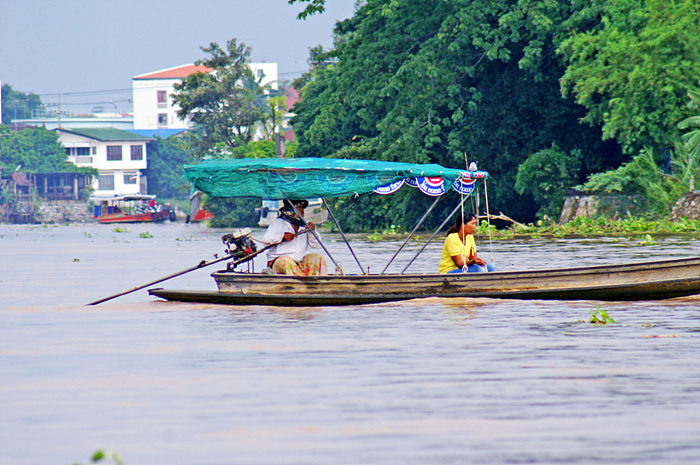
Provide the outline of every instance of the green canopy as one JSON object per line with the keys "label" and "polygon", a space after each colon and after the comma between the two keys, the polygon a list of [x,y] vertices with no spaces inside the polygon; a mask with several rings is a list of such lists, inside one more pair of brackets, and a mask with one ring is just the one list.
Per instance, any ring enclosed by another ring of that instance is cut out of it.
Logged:
{"label": "green canopy", "polygon": [[365,160],[310,158],[285,159],[281,158],[206,160],[196,165],[188,165],[184,167],[184,178],[191,182],[194,188],[214,197],[254,197],[271,200],[288,199],[328,198],[371,192],[380,187],[404,180],[420,178],[442,178],[448,190],[456,180],[469,180],[486,179],[489,173],[482,171],[465,171],[443,167],[435,164],[416,164]]}

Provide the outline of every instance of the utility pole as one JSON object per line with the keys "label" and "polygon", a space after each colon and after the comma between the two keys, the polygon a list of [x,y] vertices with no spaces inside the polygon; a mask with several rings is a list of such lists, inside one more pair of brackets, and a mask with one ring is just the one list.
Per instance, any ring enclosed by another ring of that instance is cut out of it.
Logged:
{"label": "utility pole", "polygon": [[58,128],[61,128],[61,92],[59,89],[58,94],[58,107],[57,120],[57,124]]}

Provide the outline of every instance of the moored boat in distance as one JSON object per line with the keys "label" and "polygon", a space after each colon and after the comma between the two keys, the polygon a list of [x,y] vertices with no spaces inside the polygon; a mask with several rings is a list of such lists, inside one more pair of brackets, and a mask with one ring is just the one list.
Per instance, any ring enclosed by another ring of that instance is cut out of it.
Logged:
{"label": "moored boat in distance", "polygon": [[202,203],[202,198],[204,194],[202,192],[196,191],[190,196],[190,200],[189,213],[186,218],[186,223],[195,223],[204,221],[209,220],[213,218],[213,214],[203,208]]}
{"label": "moored boat in distance", "polygon": [[116,223],[162,222],[168,220],[172,222],[176,220],[176,211],[169,205],[162,205],[155,201],[156,195],[138,194],[128,194],[129,195],[101,196],[96,196],[90,197],[90,201],[95,203],[94,208],[93,217],[101,223],[107,224]]}

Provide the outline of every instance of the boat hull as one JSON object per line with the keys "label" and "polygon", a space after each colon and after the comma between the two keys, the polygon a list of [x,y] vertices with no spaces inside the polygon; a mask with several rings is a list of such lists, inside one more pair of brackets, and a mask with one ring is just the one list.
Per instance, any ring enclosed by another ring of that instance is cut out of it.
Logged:
{"label": "boat hull", "polygon": [[98,217],[98,221],[103,224],[124,223],[139,223],[152,222],[156,223],[168,220],[172,222],[176,220],[176,215],[174,210],[169,208],[156,212],[147,212],[131,214],[121,213],[123,212],[106,214]]}
{"label": "boat hull", "polygon": [[609,301],[654,300],[700,294],[700,258],[655,262],[549,270],[485,273],[417,275],[373,275],[306,277],[255,274],[221,271],[212,273],[220,292],[187,292],[158,289],[150,290],[151,294],[171,300],[223,303],[238,305],[349,305],[396,301],[427,297],[454,297],[569,300],[605,300]]}

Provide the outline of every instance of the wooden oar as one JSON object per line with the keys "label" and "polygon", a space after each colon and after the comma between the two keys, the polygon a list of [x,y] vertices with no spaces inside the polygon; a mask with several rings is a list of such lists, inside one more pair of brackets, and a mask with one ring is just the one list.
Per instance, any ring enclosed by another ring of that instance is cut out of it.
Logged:
{"label": "wooden oar", "polygon": [[[151,282],[99,300],[92,302],[86,305],[96,305],[104,302],[142,289],[147,287],[173,278],[211,265],[232,258],[230,254],[226,256],[209,262],[203,260],[197,265],[181,271]],[[233,264],[236,265],[250,260],[264,251],[278,244],[271,244],[251,254],[234,261]]]}

